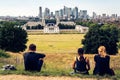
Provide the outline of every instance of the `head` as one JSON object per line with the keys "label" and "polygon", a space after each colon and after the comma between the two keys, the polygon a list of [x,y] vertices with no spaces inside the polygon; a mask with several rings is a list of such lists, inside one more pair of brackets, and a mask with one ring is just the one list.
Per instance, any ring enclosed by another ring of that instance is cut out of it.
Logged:
{"label": "head", "polygon": [[99,55],[104,56],[106,55],[106,50],[105,46],[100,46],[98,49],[98,51]]}
{"label": "head", "polygon": [[36,45],[34,44],[30,44],[29,46],[29,50],[32,51],[36,51]]}
{"label": "head", "polygon": [[84,53],[84,52],[83,48],[78,48],[78,55],[83,55]]}

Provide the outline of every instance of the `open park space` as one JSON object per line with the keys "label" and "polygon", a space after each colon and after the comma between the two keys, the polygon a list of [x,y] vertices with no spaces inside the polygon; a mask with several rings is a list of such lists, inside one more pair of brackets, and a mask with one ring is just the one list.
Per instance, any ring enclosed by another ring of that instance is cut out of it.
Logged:
{"label": "open park space", "polygon": [[[90,73],[91,74],[87,76],[79,75],[73,75],[69,73],[73,71],[72,68],[73,61],[76,55],[78,47],[82,47],[81,41],[84,37],[84,34],[43,34],[45,35],[41,34],[43,35],[28,35],[28,43],[26,44],[27,46],[32,43],[36,44],[37,48],[37,52],[46,54],[46,56],[43,67],[41,72],[35,72],[33,73],[24,71],[23,58],[23,52],[19,53],[20,54],[12,53],[10,52],[11,56],[12,54],[11,58],[7,58],[7,59],[0,58],[0,67],[1,67],[6,64],[12,64],[16,66],[17,70],[15,71],[0,71],[0,73],[1,75],[6,74],[14,74],[38,76],[67,76],[72,77],[89,78],[97,78],[98,76],[97,77],[92,75],[93,73],[94,66],[94,62],[93,58],[95,54],[85,54],[85,56],[89,57],[90,61],[91,70],[89,71]],[[116,54],[118,55],[113,55],[109,56],[111,57],[110,65],[115,71],[116,76],[111,77],[109,76],[105,76],[102,78],[111,78],[109,79],[113,80],[113,78],[117,79],[119,78],[120,80],[120,53]],[[103,77],[98,77],[101,78]],[[55,78],[54,80],[56,80]],[[57,80],[59,80],[58,78]],[[27,52],[27,49],[26,50]]]}

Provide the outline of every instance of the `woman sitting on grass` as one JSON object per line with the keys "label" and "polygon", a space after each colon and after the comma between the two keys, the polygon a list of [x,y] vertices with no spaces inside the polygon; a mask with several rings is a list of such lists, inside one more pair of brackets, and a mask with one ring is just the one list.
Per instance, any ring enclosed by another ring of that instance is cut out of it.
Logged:
{"label": "woman sitting on grass", "polygon": [[98,49],[98,54],[94,56],[95,66],[93,73],[94,75],[98,75],[97,74],[102,76],[106,74],[111,75],[115,75],[113,70],[111,69],[110,68],[109,64],[110,60],[110,56],[108,54],[107,56],[106,49],[104,46],[100,46]]}
{"label": "woman sitting on grass", "polygon": [[75,58],[75,60],[73,64],[73,68],[75,73],[88,74],[90,73],[88,72],[90,69],[89,59],[86,57],[84,57],[83,53],[84,55],[84,52],[83,48],[79,48],[78,50],[78,54]]}

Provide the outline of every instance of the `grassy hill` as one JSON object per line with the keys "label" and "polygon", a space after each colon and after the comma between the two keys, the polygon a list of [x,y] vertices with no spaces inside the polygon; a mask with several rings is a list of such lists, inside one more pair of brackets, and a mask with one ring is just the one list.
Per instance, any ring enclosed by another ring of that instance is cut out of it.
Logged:
{"label": "grassy hill", "polygon": [[[46,54],[46,58],[45,58],[43,67],[41,72],[35,72],[33,73],[24,71],[23,58],[23,53],[19,54],[13,53],[15,54],[11,53],[9,54],[13,56],[10,58],[4,59],[6,58],[0,58],[0,67],[5,64],[13,64],[17,67],[17,71],[0,71],[0,74],[18,74],[31,75],[35,75],[40,76],[38,75],[49,76],[72,76],[83,77],[98,78],[102,78],[102,77],[92,75],[94,67],[94,61],[93,59],[94,55],[92,54],[85,54],[85,56],[89,57],[90,61],[91,71],[90,69],[90,74],[89,76],[77,75],[71,75],[70,73],[72,70],[72,65],[75,55],[76,57],[77,49],[80,47],[82,47],[81,41],[84,37],[83,38],[84,34],[47,34],[43,35],[28,35],[28,41],[27,46],[32,43],[36,44],[37,48],[37,52],[41,53],[45,53]],[[111,79],[116,78],[116,79],[119,78],[120,80],[120,58],[119,54],[117,55],[111,56],[110,66],[115,70],[116,76],[112,77],[108,76],[104,76],[103,78],[107,78],[106,77]],[[26,50],[27,52],[27,49]]]}

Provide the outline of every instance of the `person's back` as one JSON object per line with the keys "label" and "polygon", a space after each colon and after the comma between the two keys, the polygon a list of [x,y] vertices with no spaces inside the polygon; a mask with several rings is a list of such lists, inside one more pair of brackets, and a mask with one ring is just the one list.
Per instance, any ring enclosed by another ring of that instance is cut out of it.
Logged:
{"label": "person's back", "polygon": [[[34,52],[28,52],[24,54],[24,60],[25,66],[25,70],[34,71],[40,71],[39,62],[40,61],[39,58],[45,57],[45,55],[36,53]],[[42,62],[42,61],[41,60],[41,62]]]}
{"label": "person's back", "polygon": [[95,68],[93,73],[94,75],[99,74],[100,75],[109,74],[109,69],[110,71],[109,64],[110,57],[107,55],[104,57],[100,57],[100,55],[96,55],[94,58],[94,59],[96,63]]}
{"label": "person's back", "polygon": [[[23,56],[24,58],[24,62],[25,70],[30,71],[40,71],[42,66],[43,62],[42,58],[46,57],[44,56],[46,55],[34,52],[36,51],[36,46],[33,44],[32,43],[29,47],[29,49],[30,51],[25,53]],[[35,49],[30,48],[30,46],[35,47]],[[41,60],[40,61],[40,59],[41,59]]]}
{"label": "person's back", "polygon": [[76,57],[76,70],[82,73],[82,72],[87,73],[88,73],[86,66],[87,65],[86,58],[82,57],[79,57],[81,58]]}
{"label": "person's back", "polygon": [[75,73],[88,74],[90,73],[88,72],[90,69],[89,59],[88,58],[83,56],[84,50],[81,48],[79,48],[78,51],[78,55],[75,59],[74,63],[73,64],[73,68]]}
{"label": "person's back", "polygon": [[106,54],[106,48],[104,46],[100,46],[98,49],[98,54],[94,56],[95,66],[93,73],[95,76],[97,74],[102,76],[103,75],[107,74],[110,75],[115,75],[113,70],[111,69],[110,68],[109,61],[110,63],[110,56]]}

